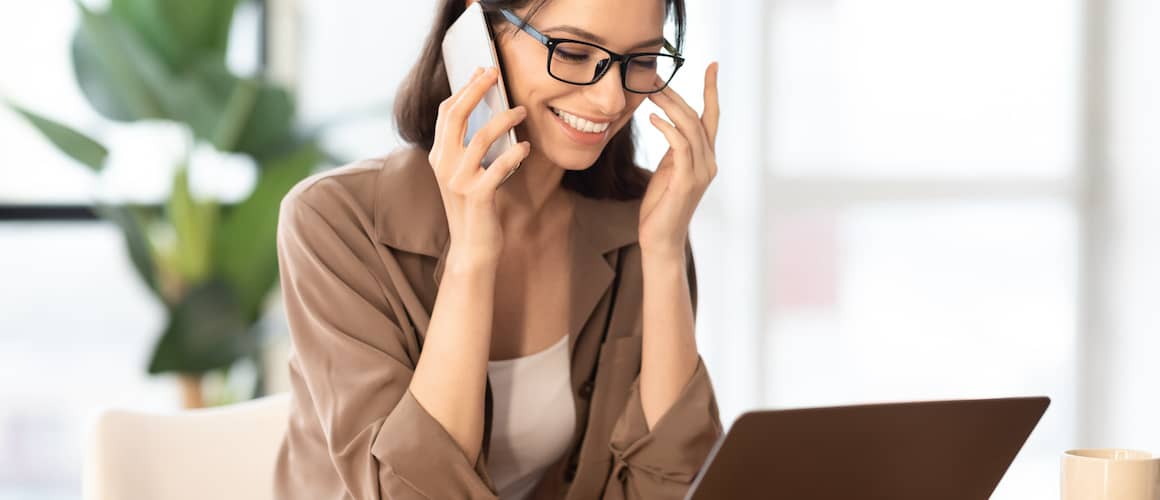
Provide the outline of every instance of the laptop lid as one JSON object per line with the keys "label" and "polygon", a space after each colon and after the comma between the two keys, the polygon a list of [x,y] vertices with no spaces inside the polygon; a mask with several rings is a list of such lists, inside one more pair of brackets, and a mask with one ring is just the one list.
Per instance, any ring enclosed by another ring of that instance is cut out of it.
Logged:
{"label": "laptop lid", "polygon": [[689,491],[686,500],[712,500],[772,498],[813,499],[977,500],[988,498],[1051,402],[1046,396],[1021,398],[914,402],[748,412],[739,417],[711,452]]}

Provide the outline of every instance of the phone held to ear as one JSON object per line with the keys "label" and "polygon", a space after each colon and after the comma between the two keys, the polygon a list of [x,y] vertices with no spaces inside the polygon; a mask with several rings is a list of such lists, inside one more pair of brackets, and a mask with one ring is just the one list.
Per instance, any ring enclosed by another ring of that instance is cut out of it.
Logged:
{"label": "phone held to ear", "polygon": [[[473,2],[448,30],[442,43],[442,54],[452,94],[463,88],[470,80],[476,68],[500,67],[497,53],[490,30],[478,1]],[[493,116],[510,108],[502,71],[495,86],[488,89],[483,98],[469,116],[464,139],[464,146],[468,145],[471,139]],[[484,169],[506,151],[517,144],[514,129],[510,129],[491,145],[483,157]]]}

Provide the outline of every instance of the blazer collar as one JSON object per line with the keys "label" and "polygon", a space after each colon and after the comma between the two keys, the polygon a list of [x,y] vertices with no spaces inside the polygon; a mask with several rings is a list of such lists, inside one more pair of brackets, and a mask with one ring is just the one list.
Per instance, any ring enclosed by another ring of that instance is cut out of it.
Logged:
{"label": "blazer collar", "polygon": [[[425,151],[419,148],[407,147],[390,154],[383,162],[377,180],[374,213],[374,227],[380,243],[405,251],[430,256],[438,259],[433,276],[435,283],[439,283],[449,247],[449,230],[439,188]],[[574,350],[581,331],[602,298],[610,288],[616,274],[612,252],[637,241],[640,200],[600,200],[586,197],[574,192],[569,192],[575,199],[573,232],[571,236],[572,260],[571,267],[570,346]]]}

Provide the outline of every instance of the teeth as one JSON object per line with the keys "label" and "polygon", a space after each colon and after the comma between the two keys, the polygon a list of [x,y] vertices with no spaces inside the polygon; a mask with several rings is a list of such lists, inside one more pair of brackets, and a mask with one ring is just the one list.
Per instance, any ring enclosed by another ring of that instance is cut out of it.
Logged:
{"label": "teeth", "polygon": [[601,123],[592,122],[576,116],[555,108],[549,108],[573,128],[586,133],[599,133],[605,131],[610,124],[609,122]]}

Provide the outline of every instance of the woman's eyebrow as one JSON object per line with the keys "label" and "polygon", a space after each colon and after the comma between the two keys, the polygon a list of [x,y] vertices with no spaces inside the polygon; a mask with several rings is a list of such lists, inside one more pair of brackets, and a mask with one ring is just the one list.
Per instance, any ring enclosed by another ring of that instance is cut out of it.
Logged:
{"label": "woman's eyebrow", "polygon": [[[584,38],[596,43],[603,45],[607,43],[605,39],[584,29],[568,25],[560,25],[540,30],[545,32],[550,31],[557,31],[569,33]],[[630,48],[630,50],[662,44],[664,41],[664,37],[657,37],[657,38],[642,42]]]}

